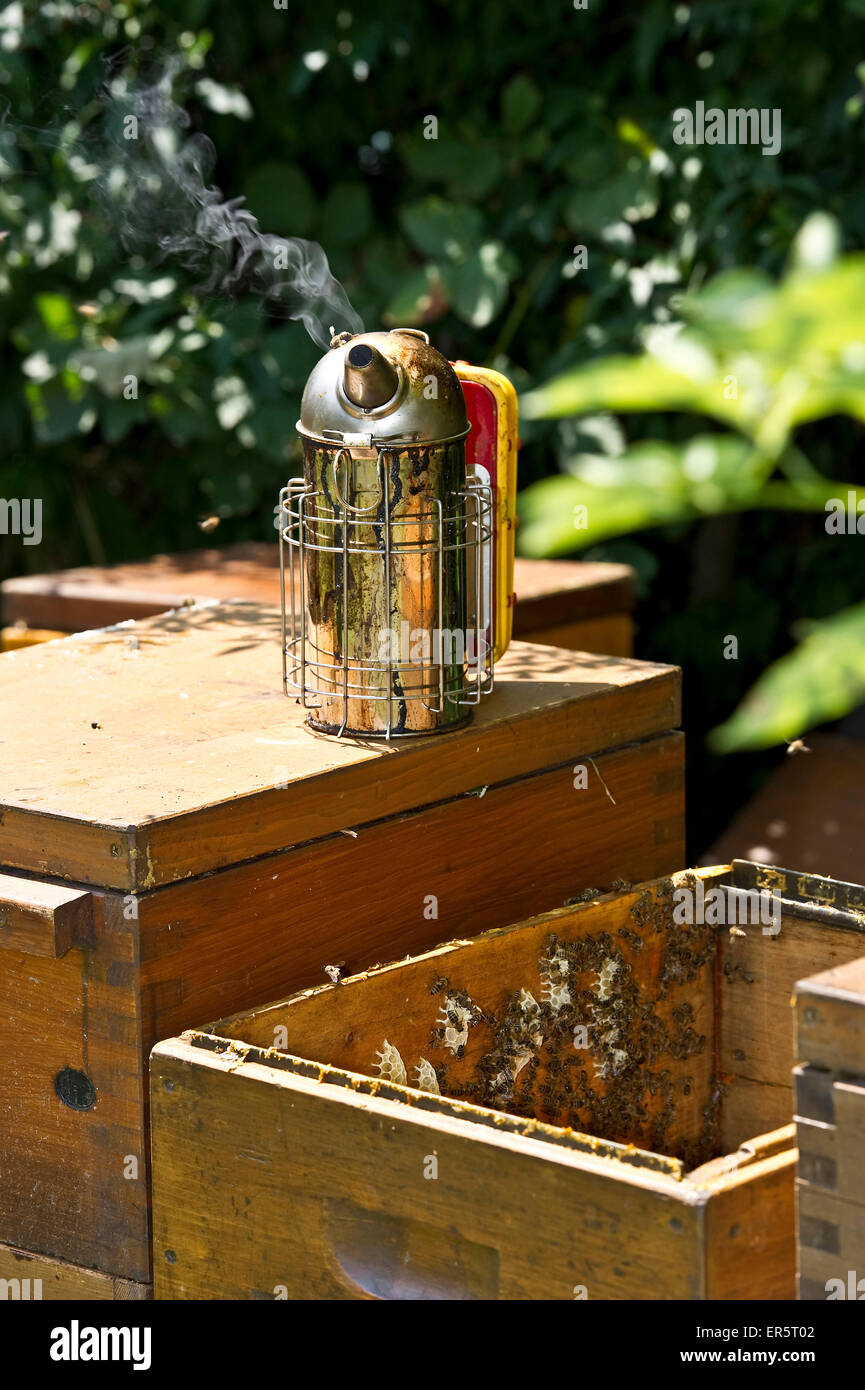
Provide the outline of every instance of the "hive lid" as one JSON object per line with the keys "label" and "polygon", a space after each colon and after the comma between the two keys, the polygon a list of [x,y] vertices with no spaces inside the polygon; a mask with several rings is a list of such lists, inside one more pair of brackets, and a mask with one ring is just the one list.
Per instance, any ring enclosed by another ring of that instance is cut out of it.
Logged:
{"label": "hive lid", "polygon": [[0,867],[137,892],[235,864],[674,728],[680,720],[678,668],[516,642],[497,666],[495,691],[460,731],[394,744],[317,736],[304,726],[302,709],[281,693],[280,609],[248,602],[204,604],[0,656]]}

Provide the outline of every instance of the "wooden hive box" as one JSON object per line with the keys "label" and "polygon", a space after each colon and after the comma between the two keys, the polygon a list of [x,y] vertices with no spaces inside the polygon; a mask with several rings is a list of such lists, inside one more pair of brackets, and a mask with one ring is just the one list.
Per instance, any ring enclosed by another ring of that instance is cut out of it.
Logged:
{"label": "wooden hive box", "polygon": [[303,726],[300,707],[281,693],[279,610],[244,603],[199,607],[0,656],[0,743],[0,1235],[7,1263],[23,1252],[68,1264],[70,1290],[100,1297],[119,1280],[145,1291],[151,1280],[146,1064],[153,1043],[200,1021],[320,982],[324,966],[344,963],[349,972],[559,904],[588,886],[667,872],[683,860],[683,737],[679,732],[679,672],[671,668],[515,643],[497,671],[497,688],[466,727],[444,736],[386,744],[318,737]]}
{"label": "wooden hive box", "polygon": [[[556,911],[214,1023],[158,1045],[151,1058],[155,1288],[159,1298],[790,1299],[795,1296],[794,1170],[791,990],[805,963],[849,960],[863,949],[862,920],[841,915],[827,923],[809,901],[797,901],[795,876],[738,865],[679,874]],[[743,889],[774,888],[780,913],[778,934],[764,934],[763,924],[680,925],[682,891],[698,894],[698,886],[739,907]]]}
{"label": "wooden hive box", "polygon": [[[865,957],[800,981],[796,987],[796,1124],[800,1159],[797,1183],[799,1263],[799,1298],[805,1300],[865,1299]],[[865,891],[857,887],[852,890],[857,909],[865,916]]]}
{"label": "wooden hive box", "polygon": [[[88,567],[8,579],[0,587],[4,628],[0,634],[0,651],[49,640],[57,635],[154,615],[192,600],[241,598],[268,604],[279,604],[278,546],[257,541],[109,566]],[[514,616],[515,638],[579,650],[631,656],[633,647],[634,571],[628,565],[580,561],[548,561],[517,557],[514,578],[517,600]]]}

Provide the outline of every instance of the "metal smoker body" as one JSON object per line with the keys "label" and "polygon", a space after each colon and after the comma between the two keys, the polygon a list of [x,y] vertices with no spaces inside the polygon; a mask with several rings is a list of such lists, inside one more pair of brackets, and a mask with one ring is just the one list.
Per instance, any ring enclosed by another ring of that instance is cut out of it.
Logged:
{"label": "metal smoker body", "polygon": [[[419,330],[400,329],[337,337],[306,383],[298,426],[304,449],[304,477],[291,480],[281,493],[280,552],[283,587],[284,682],[288,693],[299,693],[312,727],[328,733],[386,737],[427,734],[460,725],[493,683],[493,495],[490,485],[466,474],[465,442],[469,427],[462,387],[452,367]],[[288,584],[291,625],[285,615]]]}

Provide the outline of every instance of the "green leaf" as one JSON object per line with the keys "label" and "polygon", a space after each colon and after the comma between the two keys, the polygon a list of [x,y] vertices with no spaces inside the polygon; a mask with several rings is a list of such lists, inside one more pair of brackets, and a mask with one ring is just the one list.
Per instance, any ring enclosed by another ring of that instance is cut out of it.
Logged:
{"label": "green leaf", "polygon": [[739,401],[726,397],[724,380],[713,361],[695,346],[689,357],[686,342],[679,344],[677,360],[687,371],[679,370],[648,354],[630,357],[618,356],[597,359],[562,375],[526,395],[521,402],[521,412],[529,419],[575,415],[593,411],[651,411],[684,410],[698,412],[730,422],[739,422],[743,414]]}
{"label": "green leaf", "polygon": [[439,268],[434,264],[427,264],[403,277],[399,288],[388,304],[384,314],[385,320],[395,326],[428,322],[439,316],[447,306],[447,300]]}
{"label": "green leaf", "polygon": [[257,219],[265,232],[288,236],[306,236],[315,222],[317,202],[312,187],[303,171],[294,165],[277,161],[266,161],[258,166],[246,185],[246,202],[249,209]]}
{"label": "green leaf", "polygon": [[542,103],[541,93],[531,78],[524,74],[517,74],[507,84],[502,92],[501,105],[502,122],[505,130],[511,134],[519,134],[526,130],[538,116]]}
{"label": "green leaf", "polygon": [[486,242],[459,265],[447,265],[442,268],[442,275],[454,309],[459,318],[476,328],[484,328],[499,314],[507,298],[509,284],[514,268],[513,262],[500,242]]}
{"label": "green leaf", "polygon": [[280,373],[285,381],[297,386],[302,386],[320,354],[310,338],[295,324],[288,324],[271,330],[264,335],[262,343],[262,354],[270,356],[275,362]]}
{"label": "green leaf", "polygon": [[724,753],[767,747],[799,737],[818,724],[843,717],[865,700],[865,604],[858,604],[822,622],[791,652],[769,667],[731,717],[711,733],[710,744],[716,751]]}
{"label": "green leaf", "polygon": [[92,395],[72,373],[65,372],[48,382],[29,382],[25,387],[25,394],[30,410],[35,435],[38,443],[55,444],[91,429],[97,418]]}
{"label": "green leaf", "polygon": [[44,293],[36,296],[35,304],[42,322],[52,337],[63,340],[74,340],[78,337],[79,321],[71,301],[66,295],[55,293]]}
{"label": "green leaf", "polygon": [[288,456],[288,447],[295,439],[295,411],[291,410],[287,400],[258,405],[254,413],[243,423],[250,439],[250,445],[265,458],[277,463],[285,463]]}
{"label": "green leaf", "polygon": [[147,380],[154,363],[171,344],[172,335],[168,332],[152,336],[142,335],[123,340],[111,348],[84,349],[75,352],[70,358],[70,366],[80,374],[82,380],[91,382],[109,397],[121,398],[132,377],[138,385]]}
{"label": "green leaf", "polygon": [[448,259],[457,262],[464,260],[477,246],[482,236],[482,217],[472,206],[449,202],[432,194],[427,198],[403,208],[400,213],[401,225],[416,249],[434,259]]}
{"label": "green leaf", "polygon": [[595,189],[580,189],[574,192],[566,205],[565,218],[571,230],[582,235],[602,235],[612,224],[623,221],[631,223],[654,217],[658,207],[657,178],[647,164],[635,157],[630,163],[635,165]]}
{"label": "green leaf", "polygon": [[106,441],[110,443],[118,443],[127,437],[133,428],[149,419],[149,409],[146,392],[136,398],[129,399],[121,398],[108,398],[99,404],[99,418]]}
{"label": "green leaf", "polygon": [[757,485],[746,464],[752,447],[745,440],[723,434],[696,436],[681,446],[654,442],[639,443],[621,455],[583,455],[574,461],[574,475],[546,478],[524,490],[518,500],[520,552],[530,556],[563,555],[612,537],[652,527],[740,509],[752,502]]}
{"label": "green leaf", "polygon": [[413,176],[422,181],[438,181],[447,185],[449,192],[457,199],[482,199],[496,186],[502,175],[505,163],[494,141],[479,139],[474,131],[458,138],[449,138],[444,135],[428,140],[418,135],[400,142],[400,151]]}
{"label": "green leaf", "polygon": [[373,203],[366,185],[358,182],[335,184],[331,189],[322,207],[322,224],[325,241],[339,245],[357,245],[367,239],[373,226]]}

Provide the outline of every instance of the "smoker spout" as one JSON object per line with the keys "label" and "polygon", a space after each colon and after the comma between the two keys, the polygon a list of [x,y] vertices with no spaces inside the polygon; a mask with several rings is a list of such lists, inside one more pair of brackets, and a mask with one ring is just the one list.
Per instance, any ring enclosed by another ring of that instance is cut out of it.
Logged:
{"label": "smoker spout", "polygon": [[346,351],[343,383],[346,396],[357,407],[368,410],[380,407],[392,398],[398,387],[398,375],[395,367],[378,349],[367,343],[357,343]]}

